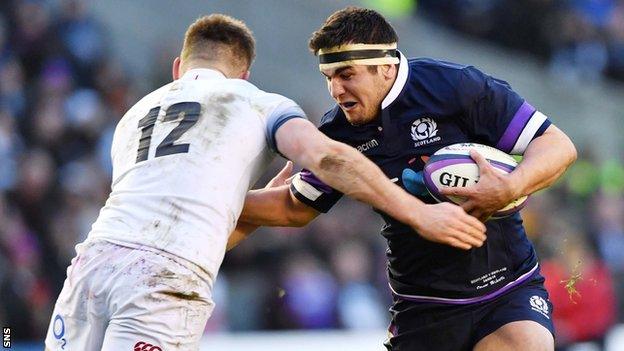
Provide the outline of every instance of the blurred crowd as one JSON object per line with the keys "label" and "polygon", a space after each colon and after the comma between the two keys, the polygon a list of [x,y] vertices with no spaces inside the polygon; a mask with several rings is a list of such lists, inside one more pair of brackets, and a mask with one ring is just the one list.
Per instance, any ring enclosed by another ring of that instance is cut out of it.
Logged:
{"label": "blurred crowd", "polygon": [[624,0],[418,0],[418,10],[430,17],[459,31],[501,44],[508,47],[539,55],[547,61],[553,73],[572,82],[581,82],[597,81],[604,75],[624,81]]}
{"label": "blurred crowd", "polygon": [[[0,325],[10,326],[16,340],[40,340],[45,334],[56,295],[60,289],[76,243],[84,239],[110,191],[111,167],[109,153],[114,126],[126,110],[147,92],[138,87],[157,88],[166,78],[170,62],[156,63],[154,77],[133,77],[117,60],[103,26],[90,14],[83,1],[4,0],[0,7]],[[206,332],[260,330],[345,328],[349,329],[386,328],[389,318],[386,310],[391,301],[385,274],[385,242],[378,233],[382,223],[367,207],[344,198],[328,215],[321,216],[305,229],[263,228],[227,255],[215,287],[216,308]],[[590,150],[583,150],[581,159],[553,189],[534,195],[523,213],[528,233],[537,245],[553,302],[560,346],[583,340],[600,342],[611,326],[624,319],[624,168],[620,160],[597,162]],[[564,7],[554,1],[513,1],[509,2],[548,6],[560,10],[558,21],[570,16],[590,26],[603,24],[582,40],[572,24],[567,34],[553,29],[532,43],[542,42],[552,54],[553,64],[584,51],[580,47],[595,39],[604,47],[606,58],[611,49],[608,33],[619,34],[620,47],[624,36],[622,6],[613,1],[573,1]],[[431,11],[480,4],[482,11],[492,11],[508,1],[436,1],[421,1],[422,7]],[[469,27],[466,18],[487,12],[457,11],[454,25],[478,35],[493,35],[497,31],[482,20],[481,27]],[[582,3],[613,4],[603,16],[583,11]],[[520,34],[510,29],[506,44],[520,47]],[[532,26],[547,20],[526,19],[527,30],[545,30]],[[605,59],[603,70],[622,66]],[[274,164],[273,172],[280,168],[282,160]],[[260,187],[270,178],[270,174],[259,182]],[[440,18],[451,22],[451,16],[446,14]],[[300,101],[305,107],[314,101]],[[507,25],[515,25],[510,16]]]}
{"label": "blurred crowd", "polygon": [[42,1],[0,1],[0,302],[0,324],[12,327],[16,339],[39,339],[45,332],[55,297],[60,290],[67,265],[74,254],[73,245],[83,240],[110,190],[110,146],[114,127],[118,119],[138,98],[120,65],[111,56],[105,29],[90,15],[81,1],[46,2]]}

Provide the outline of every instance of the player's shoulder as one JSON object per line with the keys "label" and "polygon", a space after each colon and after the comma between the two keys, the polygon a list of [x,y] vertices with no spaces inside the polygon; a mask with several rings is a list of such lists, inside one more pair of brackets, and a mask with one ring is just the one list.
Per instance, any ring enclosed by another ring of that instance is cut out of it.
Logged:
{"label": "player's shoulder", "polygon": [[171,90],[173,85],[176,82],[171,82],[166,84],[159,88],[147,94],[136,103],[131,109],[151,108],[157,105],[158,103],[163,97],[167,92]]}
{"label": "player's shoulder", "polygon": [[321,132],[333,139],[343,141],[348,140],[352,135],[352,131],[344,113],[338,105],[335,105],[332,109],[326,112],[322,117],[319,123],[318,128]]}
{"label": "player's shoulder", "polygon": [[292,99],[278,93],[263,90],[250,83],[253,87],[250,96],[250,101],[254,109],[268,113],[277,109],[281,111],[284,110],[289,110],[293,109],[299,111],[298,114],[303,114],[298,104]]}
{"label": "player's shoulder", "polygon": [[172,87],[175,82],[171,82],[147,94],[140,99],[129,109],[126,112],[120,121],[118,127],[123,125],[126,120],[135,118],[140,115],[144,115],[148,111],[153,108],[159,105],[160,102],[166,94]]}
{"label": "player's shoulder", "polygon": [[490,77],[475,67],[476,66],[428,58],[414,58],[408,60],[410,71],[410,86],[418,90],[423,90],[443,92],[450,92],[465,86],[472,87],[480,86]]}
{"label": "player's shoulder", "polygon": [[333,108],[325,113],[320,120],[319,127],[320,128],[327,127],[325,126],[337,124],[344,118],[344,114],[343,112],[337,104]]}
{"label": "player's shoulder", "polygon": [[463,76],[473,71],[480,72],[478,69],[471,65],[440,60],[429,58],[413,58],[408,60],[411,76],[418,78],[428,78],[436,81],[442,78],[449,80],[454,80],[459,79]]}

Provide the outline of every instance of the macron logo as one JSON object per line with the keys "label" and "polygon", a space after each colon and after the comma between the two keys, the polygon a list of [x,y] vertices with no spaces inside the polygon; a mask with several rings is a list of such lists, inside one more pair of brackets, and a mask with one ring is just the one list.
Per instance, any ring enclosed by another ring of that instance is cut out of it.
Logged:
{"label": "macron logo", "polygon": [[361,152],[363,152],[367,151],[372,148],[377,147],[379,144],[377,140],[375,139],[373,139],[369,141],[356,147],[357,150]]}

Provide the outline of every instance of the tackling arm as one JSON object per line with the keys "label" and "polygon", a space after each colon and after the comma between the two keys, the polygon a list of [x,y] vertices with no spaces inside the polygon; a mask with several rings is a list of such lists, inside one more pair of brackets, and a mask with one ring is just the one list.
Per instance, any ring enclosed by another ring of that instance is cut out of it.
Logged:
{"label": "tackling arm", "polygon": [[282,186],[249,191],[246,197],[244,207],[235,229],[231,234],[228,240],[227,247],[228,251],[245,239],[260,226],[273,226],[300,227],[304,226],[317,217],[320,213],[312,208],[302,203],[293,196],[287,184]]}
{"label": "tackling arm", "polygon": [[236,228],[230,235],[228,239],[226,250],[232,249],[245,239],[261,225],[268,226],[294,226],[299,227],[305,225],[318,216],[319,213],[315,210],[298,201],[291,193],[289,189],[289,177],[292,171],[293,166],[292,162],[288,161],[284,168],[273,178],[268,183],[264,189],[252,190],[247,193],[243,210],[237,222]]}
{"label": "tackling arm", "polygon": [[275,136],[278,148],[282,154],[313,172],[324,183],[341,192],[356,199],[369,204],[405,223],[413,225],[418,222],[416,216],[421,210],[423,203],[405,192],[390,181],[380,169],[356,150],[342,143],[337,142],[329,138],[316,129],[309,121],[301,119],[293,119],[288,121],[278,129]]}
{"label": "tackling arm", "polygon": [[304,204],[294,197],[290,190],[288,184],[274,188],[249,191],[246,197],[244,206],[240,219],[246,222],[266,226],[277,226],[300,227],[304,226],[317,217],[320,213],[314,209]]}
{"label": "tackling arm", "polygon": [[485,238],[485,226],[477,220],[464,212],[460,207],[447,203],[432,205],[425,204],[390,181],[378,167],[355,149],[345,144],[332,140],[319,131],[307,120],[296,118],[286,121],[277,131],[275,137],[278,149],[282,154],[313,172],[324,183],[337,190],[360,201],[364,202],[409,225],[424,237],[429,240],[465,249],[481,246]]}

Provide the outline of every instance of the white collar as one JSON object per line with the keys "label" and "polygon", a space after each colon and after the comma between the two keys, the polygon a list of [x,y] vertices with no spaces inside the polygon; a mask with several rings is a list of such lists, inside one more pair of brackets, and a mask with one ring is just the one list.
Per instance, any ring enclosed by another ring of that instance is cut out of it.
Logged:
{"label": "white collar", "polygon": [[394,102],[400,93],[403,89],[406,83],[408,78],[409,68],[408,62],[405,56],[401,52],[397,50],[400,56],[400,62],[398,71],[396,79],[391,89],[388,93],[384,99],[381,104],[381,109],[384,109]]}
{"label": "white collar", "polygon": [[195,68],[187,71],[180,79],[182,80],[215,79],[222,78],[220,79],[226,78],[224,74],[217,70],[206,68]]}

